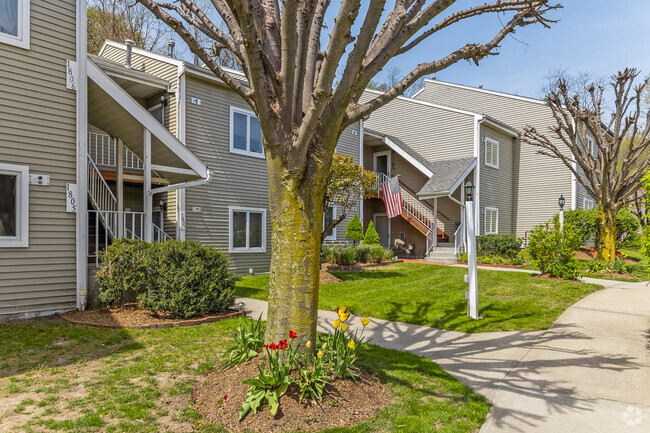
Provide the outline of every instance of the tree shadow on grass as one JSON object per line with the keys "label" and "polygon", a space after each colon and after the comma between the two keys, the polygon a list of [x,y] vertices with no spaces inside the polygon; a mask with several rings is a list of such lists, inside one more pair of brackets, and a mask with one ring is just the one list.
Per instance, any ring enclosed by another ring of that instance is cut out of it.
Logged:
{"label": "tree shadow on grass", "polygon": [[73,325],[53,317],[25,321],[0,323],[0,378],[23,373],[33,370],[66,366],[81,361],[89,361],[109,356],[118,353],[128,352],[140,349],[144,346],[133,339],[132,331],[126,330],[92,327]]}
{"label": "tree shadow on grass", "polygon": [[365,269],[360,271],[341,271],[331,272],[331,274],[344,281],[353,281],[383,279],[396,278],[400,277],[405,278],[408,276],[408,272],[380,270],[369,270]]}

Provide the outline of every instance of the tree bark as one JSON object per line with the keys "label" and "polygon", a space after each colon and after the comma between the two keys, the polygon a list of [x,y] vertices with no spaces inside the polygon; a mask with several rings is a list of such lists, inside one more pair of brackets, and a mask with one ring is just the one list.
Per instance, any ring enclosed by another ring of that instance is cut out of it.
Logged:
{"label": "tree bark", "polygon": [[292,173],[288,167],[296,166],[282,158],[273,158],[267,152],[267,167],[269,178],[269,203],[272,226],[271,246],[272,250],[270,270],[267,327],[265,338],[267,343],[276,342],[286,338],[290,329],[298,334],[297,341],[304,343],[309,340],[315,341],[318,310],[318,300],[320,268],[321,237],[326,179],[325,173],[329,172],[329,163],[314,165],[314,172],[307,176]]}
{"label": "tree bark", "polygon": [[616,257],[616,247],[615,228],[616,210],[612,208],[609,204],[605,203],[600,206],[598,214],[599,214],[599,234],[600,234],[598,242],[599,259],[609,263],[613,263]]}

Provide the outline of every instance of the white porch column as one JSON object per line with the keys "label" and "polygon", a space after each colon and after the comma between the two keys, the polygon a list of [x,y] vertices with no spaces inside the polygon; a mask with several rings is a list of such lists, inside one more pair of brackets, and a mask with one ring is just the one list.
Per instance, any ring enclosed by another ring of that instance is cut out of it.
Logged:
{"label": "white porch column", "polygon": [[433,243],[434,247],[437,247],[438,239],[437,231],[438,227],[438,197],[434,198],[434,225],[433,232],[434,230],[433,237]]}
{"label": "white porch column", "polygon": [[124,210],[124,185],[123,181],[124,169],[124,147],[122,139],[117,139],[117,155],[116,162],[117,166],[116,175],[117,208],[118,213],[117,217],[118,227],[118,237],[123,237],[125,233],[124,230],[124,216],[122,213]]}
{"label": "white porch column", "polygon": [[185,188],[177,190],[176,210],[177,214],[177,229],[176,238],[180,240],[185,240],[186,234],[186,223],[185,200]]}
{"label": "white porch column", "polygon": [[144,141],[143,139],[144,147],[144,181],[143,185],[144,201],[144,240],[147,242],[153,242],[152,210],[153,206],[152,197],[150,193],[151,189],[151,133],[148,129],[144,128]]}

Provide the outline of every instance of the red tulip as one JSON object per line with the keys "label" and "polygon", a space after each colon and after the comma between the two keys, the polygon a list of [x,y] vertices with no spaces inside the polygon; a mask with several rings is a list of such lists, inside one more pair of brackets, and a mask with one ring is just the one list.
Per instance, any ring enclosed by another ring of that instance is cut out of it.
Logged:
{"label": "red tulip", "polygon": [[291,339],[295,339],[297,337],[297,333],[291,330],[289,332],[289,336]]}

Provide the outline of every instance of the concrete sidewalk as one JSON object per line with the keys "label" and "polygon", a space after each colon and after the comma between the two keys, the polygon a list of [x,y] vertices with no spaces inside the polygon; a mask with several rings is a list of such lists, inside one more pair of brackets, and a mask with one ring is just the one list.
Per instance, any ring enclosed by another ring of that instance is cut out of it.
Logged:
{"label": "concrete sidewalk", "polygon": [[[650,432],[650,335],[650,289],[646,282],[638,283],[585,279],[586,281],[603,285],[607,288],[591,295],[570,307],[549,330],[469,334],[376,319],[366,328],[365,334],[375,345],[409,352],[432,359],[452,375],[488,399],[494,405],[480,433],[521,432],[568,432],[575,433]],[[247,298],[238,298],[253,317],[266,313],[266,302]],[[319,332],[332,332],[331,322],[337,317],[335,312],[320,310],[319,315]],[[350,322],[352,328],[361,326],[356,316]]]}

